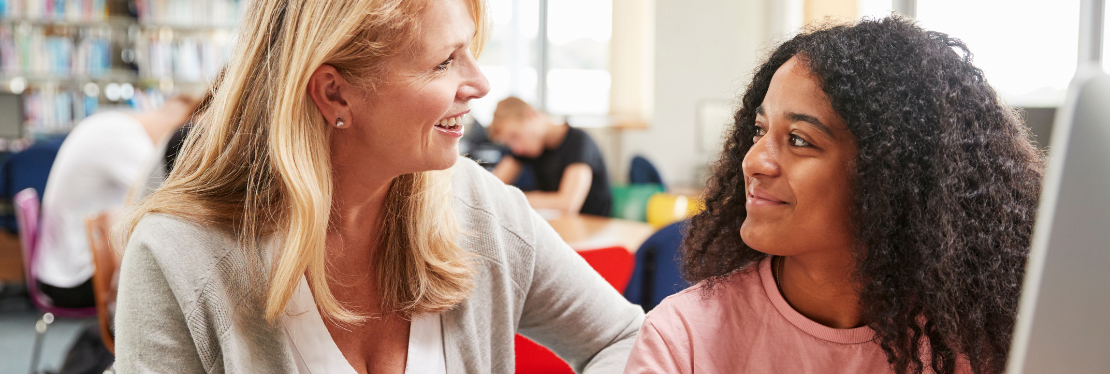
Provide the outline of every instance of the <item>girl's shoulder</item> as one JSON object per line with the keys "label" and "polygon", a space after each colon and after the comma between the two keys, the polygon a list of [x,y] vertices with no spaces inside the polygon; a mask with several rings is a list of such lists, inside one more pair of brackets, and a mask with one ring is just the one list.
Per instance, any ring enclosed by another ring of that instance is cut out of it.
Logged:
{"label": "girl's shoulder", "polygon": [[768,302],[767,297],[759,269],[763,261],[758,261],[732,273],[714,279],[704,280],[664,299],[649,315],[664,314],[675,314],[688,315],[735,306],[739,303],[749,304],[753,303],[760,304]]}

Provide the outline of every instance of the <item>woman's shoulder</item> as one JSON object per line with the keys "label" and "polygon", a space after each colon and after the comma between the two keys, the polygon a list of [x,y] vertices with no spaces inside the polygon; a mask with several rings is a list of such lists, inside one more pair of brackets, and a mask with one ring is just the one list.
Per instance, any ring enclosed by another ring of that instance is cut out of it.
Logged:
{"label": "woman's shoulder", "polygon": [[464,157],[460,157],[452,169],[453,192],[455,198],[471,205],[486,207],[505,201],[506,197],[514,192],[521,193],[516,187],[509,186],[471,159]]}
{"label": "woman's shoulder", "polygon": [[[129,342],[133,348],[136,343],[156,340],[163,345],[151,349],[187,359],[194,349],[211,372],[225,363],[240,366],[242,352],[262,352],[278,359],[266,361],[263,365],[284,365],[292,361],[281,360],[282,344],[277,330],[262,319],[264,305],[261,297],[267,289],[266,283],[261,262],[250,260],[232,233],[180,217],[163,214],[147,214],[137,223],[127,244],[121,269],[117,321],[129,321],[120,327],[117,337]],[[121,362],[134,364],[135,357],[129,357]]]}
{"label": "woman's shoulder", "polygon": [[529,242],[533,212],[522,192],[515,187],[507,185],[475,162],[461,156],[453,170],[452,178],[453,182],[452,190],[456,203],[456,213],[465,229],[475,223],[491,224],[509,231]]}
{"label": "woman's shoulder", "polygon": [[[152,213],[145,216],[138,222],[127,241],[123,254],[125,258],[132,252],[142,252],[153,259],[159,269],[142,269],[160,271],[172,285],[180,286],[184,289],[197,289],[201,282],[208,281],[215,270],[229,267],[220,265],[229,260],[228,255],[237,252],[238,242],[230,232],[194,222],[181,217],[163,214]],[[243,261],[232,261],[238,263],[246,263]]]}
{"label": "woman's shoulder", "polygon": [[482,266],[501,267],[501,272],[510,276],[517,286],[530,284],[537,257],[542,254],[553,255],[558,247],[566,245],[544,220],[532,209],[524,195],[519,189],[505,184],[488,171],[469,159],[460,159],[454,170],[453,177],[454,210],[462,233],[458,238],[460,247],[482,259]]}
{"label": "woman's shoulder", "polygon": [[212,248],[221,248],[234,245],[236,241],[230,232],[213,227],[200,224],[182,217],[158,213],[151,213],[143,216],[135,226],[128,241],[128,249],[134,245],[141,245],[149,247],[158,252],[169,250],[183,257],[188,257],[195,255],[189,250],[206,250]]}

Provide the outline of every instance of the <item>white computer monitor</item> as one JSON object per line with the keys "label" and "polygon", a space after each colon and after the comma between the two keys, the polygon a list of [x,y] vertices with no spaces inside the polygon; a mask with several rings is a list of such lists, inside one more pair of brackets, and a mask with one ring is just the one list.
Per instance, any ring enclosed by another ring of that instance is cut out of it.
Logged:
{"label": "white computer monitor", "polygon": [[1007,372],[1011,374],[1072,373],[1110,373],[1110,76],[1094,69],[1074,79],[1066,103],[1057,117],[1037,220]]}

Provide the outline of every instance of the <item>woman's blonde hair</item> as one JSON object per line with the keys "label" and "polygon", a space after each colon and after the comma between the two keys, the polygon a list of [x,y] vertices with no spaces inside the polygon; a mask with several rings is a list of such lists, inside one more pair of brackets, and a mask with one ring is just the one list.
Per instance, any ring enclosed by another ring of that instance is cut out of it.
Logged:
{"label": "woman's blonde hair", "polygon": [[[265,303],[265,318],[272,323],[280,317],[302,274],[308,274],[316,302],[325,316],[345,323],[359,322],[364,318],[339,303],[327,286],[325,244],[331,214],[333,185],[328,142],[333,131],[306,92],[309,78],[323,64],[334,66],[347,81],[371,91],[386,73],[385,61],[412,47],[420,31],[420,16],[431,0],[255,0],[241,22],[235,52],[209,106],[188,137],[176,165],[163,186],[131,211],[120,227],[124,238],[128,238],[142,217],[150,213],[166,213],[208,226],[231,228],[243,248],[258,248],[264,235],[281,234],[281,247],[273,257]],[[376,272],[381,289],[383,311],[394,311],[409,319],[414,313],[444,311],[459,303],[471,291],[473,271],[465,253],[455,242],[459,230],[451,209],[450,170],[423,172],[397,177],[390,186],[382,212],[383,223]],[[468,0],[477,31],[471,49],[476,55],[484,45],[487,25],[483,0]]]}

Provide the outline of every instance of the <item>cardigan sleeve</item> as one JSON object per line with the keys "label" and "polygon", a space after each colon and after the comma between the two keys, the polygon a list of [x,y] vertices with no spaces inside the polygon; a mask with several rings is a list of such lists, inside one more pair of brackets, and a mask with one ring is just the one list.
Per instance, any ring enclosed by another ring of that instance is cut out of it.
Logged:
{"label": "cardigan sleeve", "polygon": [[188,328],[185,316],[161,267],[149,247],[134,239],[128,247],[121,265],[115,321],[116,367],[120,373],[202,373],[206,372]]}
{"label": "cardigan sleeve", "polygon": [[535,257],[530,284],[518,328],[520,333],[549,348],[566,361],[579,373],[622,373],[643,319],[642,309],[630,303],[564,242],[540,216],[533,211],[530,216],[535,235]]}

